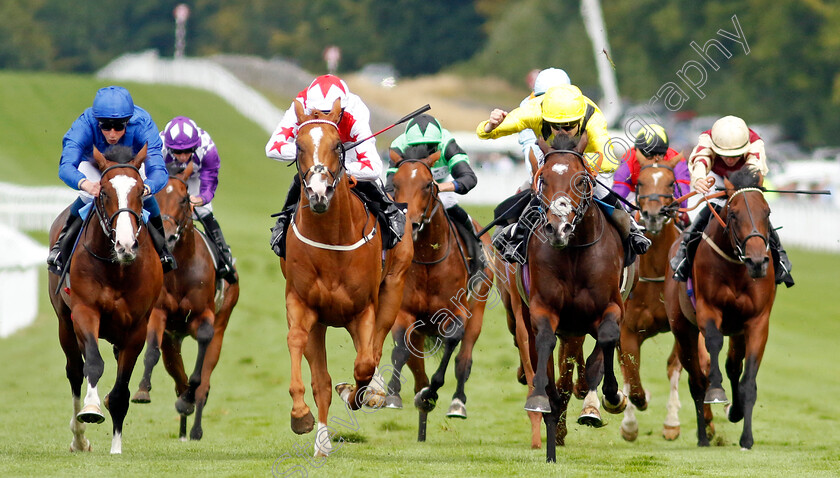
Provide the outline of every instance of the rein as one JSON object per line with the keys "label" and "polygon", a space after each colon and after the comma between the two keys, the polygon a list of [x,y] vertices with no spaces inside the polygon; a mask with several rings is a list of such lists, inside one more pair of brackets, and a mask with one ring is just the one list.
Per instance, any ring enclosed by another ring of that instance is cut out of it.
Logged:
{"label": "rein", "polygon": [[702,237],[716,253],[729,262],[735,264],[743,264],[745,261],[745,244],[751,237],[759,237],[766,243],[765,251],[769,250],[770,245],[768,239],[765,234],[761,234],[757,228],[748,202],[744,201],[747,211],[747,215],[750,219],[751,231],[746,237],[740,240],[736,237],[733,229],[729,227],[728,222],[731,222],[734,215],[731,210],[731,202],[733,198],[740,194],[748,192],[757,192],[763,196],[763,191],[758,188],[750,187],[737,190],[730,195],[725,206],[727,210],[727,223],[724,224],[724,231],[728,236],[736,257],[734,258],[729,255],[718,246],[710,236],[703,232]]}

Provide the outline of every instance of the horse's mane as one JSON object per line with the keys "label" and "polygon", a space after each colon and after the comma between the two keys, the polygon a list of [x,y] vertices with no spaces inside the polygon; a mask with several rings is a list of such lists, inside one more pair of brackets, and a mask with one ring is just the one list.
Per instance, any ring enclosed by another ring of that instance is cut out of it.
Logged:
{"label": "horse's mane", "polygon": [[182,163],[178,161],[173,161],[166,164],[166,168],[170,176],[177,175],[185,170],[188,163]]}
{"label": "horse's mane", "polygon": [[762,177],[759,170],[753,167],[748,166],[741,169],[730,174],[728,178],[736,190],[746,188],[760,187]]}
{"label": "horse's mane", "polygon": [[120,145],[113,145],[103,152],[103,155],[107,160],[121,164],[126,164],[132,160],[135,156],[131,147]]}
{"label": "horse's mane", "polygon": [[565,135],[557,134],[552,142],[551,147],[556,150],[575,150],[578,144],[577,138]]}
{"label": "horse's mane", "polygon": [[408,146],[403,153],[403,159],[424,159],[428,157],[435,152],[435,144],[418,144],[416,145]]}

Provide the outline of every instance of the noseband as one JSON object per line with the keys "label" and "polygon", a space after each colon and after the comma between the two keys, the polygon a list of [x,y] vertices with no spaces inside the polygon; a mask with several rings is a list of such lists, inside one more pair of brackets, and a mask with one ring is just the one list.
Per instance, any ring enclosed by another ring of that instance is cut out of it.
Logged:
{"label": "noseband", "polygon": [[[662,203],[664,199],[674,198],[674,194],[673,192],[675,188],[672,186],[672,194],[657,194],[659,193],[644,195],[639,195],[639,186],[637,182],[636,189],[636,206],[641,208],[640,201],[641,199],[645,199]],[[675,173],[673,168],[659,163],[654,163],[652,164],[646,165],[640,168],[640,172],[646,169],[650,168],[665,169],[671,172],[672,176],[675,178]],[[663,207],[659,214],[666,215],[670,215],[672,211],[664,209],[664,204]]]}
{"label": "noseband", "polygon": [[[99,223],[104,233],[109,239],[113,245],[116,245],[115,230],[113,223],[116,217],[123,212],[127,212],[131,214],[136,218],[138,225],[135,235],[135,241],[137,238],[143,225],[142,214],[130,208],[118,208],[111,216],[106,219],[104,215],[105,213],[105,205],[101,194],[94,199],[95,208]],[[110,170],[121,168],[128,168],[136,172],[140,175],[138,168],[129,164],[118,164],[106,168],[102,173],[103,178]]]}
{"label": "noseband", "polygon": [[751,231],[747,236],[740,240],[737,237],[733,228],[729,227],[729,223],[734,219],[734,213],[731,208],[731,202],[737,195],[748,192],[757,192],[763,196],[763,191],[758,188],[743,188],[736,191],[728,198],[726,206],[728,211],[727,218],[727,224],[726,228],[737,259],[743,263],[745,259],[745,245],[748,240],[753,237],[759,237],[765,242],[765,251],[769,249],[769,240],[767,235],[760,233],[757,228],[748,201],[744,201],[748,217],[750,221]]}
{"label": "noseband", "polygon": [[[345,171],[344,161],[346,152],[343,143],[340,143],[341,149],[339,156],[339,165],[338,170],[335,174],[324,165],[319,163],[314,164],[305,172],[301,172],[299,161],[295,161],[301,181],[304,189],[309,188],[309,181],[313,174],[321,174],[328,175],[332,178],[332,182],[327,187],[328,190],[334,190],[343,175]],[[331,121],[320,119],[313,119],[305,121],[298,126],[298,132],[304,125],[317,124],[323,124],[330,125],[338,131],[338,125]]]}
{"label": "noseband", "polygon": [[[432,218],[439,208],[441,204],[438,194],[438,188],[433,186],[433,192],[432,192],[420,218],[420,224],[416,232],[418,234],[430,223]],[[419,159],[403,159],[398,163],[397,168],[398,169],[403,165],[409,163],[418,163],[423,165],[429,172],[432,179],[432,183],[435,183],[433,174],[430,167],[426,163]]]}

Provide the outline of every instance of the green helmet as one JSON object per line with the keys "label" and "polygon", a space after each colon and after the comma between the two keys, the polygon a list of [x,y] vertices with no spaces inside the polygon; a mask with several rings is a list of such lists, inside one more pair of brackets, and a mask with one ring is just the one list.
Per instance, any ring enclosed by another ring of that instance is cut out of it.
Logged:
{"label": "green helmet", "polygon": [[443,138],[441,126],[435,118],[427,114],[422,114],[409,121],[406,126],[405,135],[407,145],[412,145],[428,143],[439,143]]}

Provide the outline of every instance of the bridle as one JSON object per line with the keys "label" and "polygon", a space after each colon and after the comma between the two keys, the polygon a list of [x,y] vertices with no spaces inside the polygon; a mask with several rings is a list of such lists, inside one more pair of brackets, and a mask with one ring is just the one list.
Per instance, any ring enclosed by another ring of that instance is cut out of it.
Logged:
{"label": "bridle", "polygon": [[[93,200],[94,208],[99,224],[103,232],[110,242],[112,247],[116,247],[116,231],[113,224],[116,217],[123,212],[128,212],[136,218],[138,226],[134,235],[135,242],[138,238],[143,226],[142,214],[130,208],[120,208],[106,219],[105,214],[105,205],[102,193]],[[108,167],[103,171],[101,176],[104,177],[109,171],[120,168],[128,168],[134,171],[140,176],[140,172],[135,166],[128,164],[119,164]],[[113,262],[112,260],[99,256],[90,249],[87,244],[83,242],[83,246],[93,257],[106,262]]]}
{"label": "bridle", "polygon": [[733,228],[729,227],[730,222],[732,222],[735,216],[731,206],[732,199],[741,194],[749,192],[757,192],[763,196],[763,192],[760,188],[750,187],[736,190],[727,200],[726,206],[727,210],[727,225],[726,227],[729,238],[737,259],[741,262],[744,262],[746,258],[745,253],[745,245],[748,240],[753,237],[760,237],[765,243],[765,251],[770,248],[769,240],[766,234],[760,233],[756,226],[749,203],[745,198],[744,202],[750,223],[751,229],[750,233],[743,238],[739,240]]}
{"label": "bridle", "polygon": [[573,228],[582,220],[592,201],[594,194],[594,181],[590,174],[584,158],[582,154],[573,150],[551,150],[545,153],[543,165],[534,175],[532,187],[532,193],[538,197],[540,204],[540,208],[543,215],[547,211],[559,217],[564,216],[568,216],[568,213],[561,214],[557,203],[560,199],[553,200],[547,204],[543,189],[544,183],[542,180],[542,175],[545,167],[548,162],[548,157],[553,154],[571,154],[578,159],[583,167],[583,171],[571,178],[570,183],[572,185],[578,176],[582,176],[585,180],[585,186],[577,205],[569,196],[572,207],[570,212],[574,213],[574,217],[570,223]]}
{"label": "bridle", "polygon": [[[170,215],[161,213],[162,220],[172,222],[176,227],[174,235],[173,233],[174,242],[178,242],[181,236],[191,221],[192,217],[189,200],[189,194],[187,191],[186,201],[182,201],[181,211],[183,216],[178,220]],[[176,180],[182,183],[188,192],[188,185],[184,180],[176,176],[170,175],[168,178]]]}
{"label": "bridle", "polygon": [[438,194],[439,190],[435,181],[434,180],[434,175],[428,165],[420,159],[402,159],[397,165],[398,170],[402,165],[410,163],[417,163],[421,164],[429,171],[430,175],[433,179],[431,181],[433,190],[420,218],[419,226],[415,233],[418,234],[430,223],[432,218],[439,208],[441,204]]}
{"label": "bridle", "polygon": [[[666,199],[670,198],[674,199],[673,186],[672,184],[672,194],[664,194],[656,193],[645,195],[639,195],[639,185],[637,181],[636,188],[636,197],[635,201],[637,207],[641,208],[640,199],[646,199],[649,201],[655,201],[661,203]],[[671,167],[657,162],[640,167],[640,172],[648,168],[665,169],[671,172],[672,177],[676,177],[674,169]],[[672,216],[676,211],[664,204],[663,205],[658,214],[668,216]]]}
{"label": "bridle", "polygon": [[[312,175],[317,174],[329,175],[332,179],[331,183],[327,185],[327,191],[330,192],[334,191],[345,171],[344,161],[346,152],[343,143],[339,143],[340,146],[338,171],[334,173],[324,165],[319,163],[313,165],[305,172],[301,171],[299,162],[296,157],[295,163],[304,189],[310,188],[308,182]],[[332,126],[338,131],[338,125],[334,122],[322,119],[312,119],[302,122],[298,127],[298,132],[304,126],[314,124],[324,124]]]}

